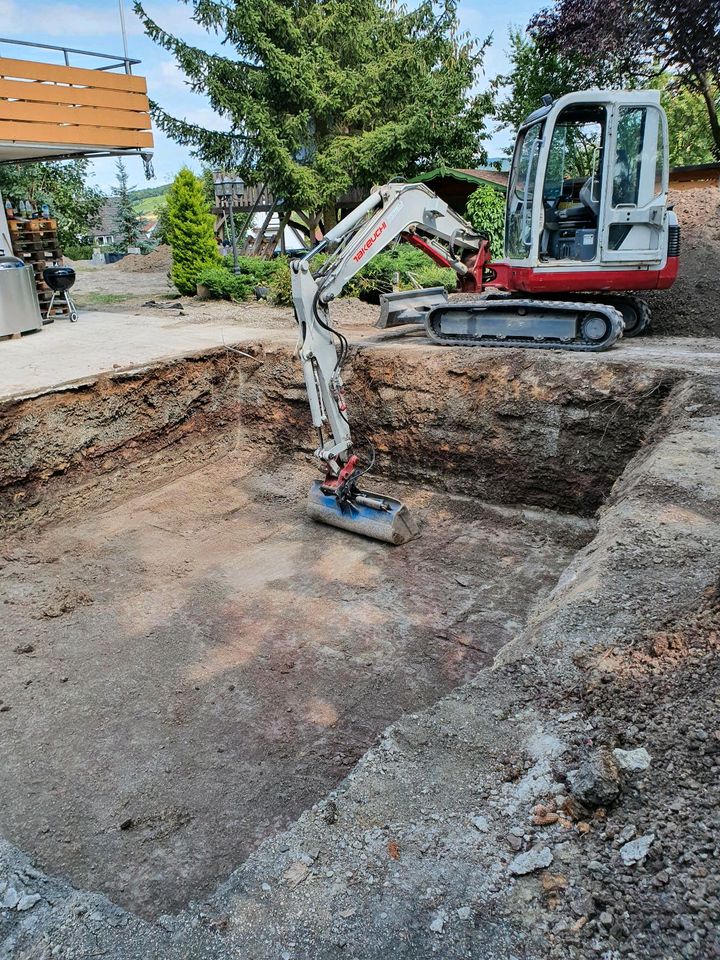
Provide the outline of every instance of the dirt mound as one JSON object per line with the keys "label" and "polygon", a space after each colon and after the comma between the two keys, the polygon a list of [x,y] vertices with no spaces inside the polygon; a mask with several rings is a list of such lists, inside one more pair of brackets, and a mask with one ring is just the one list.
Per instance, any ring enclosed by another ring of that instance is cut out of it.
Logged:
{"label": "dirt mound", "polygon": [[172,257],[171,247],[167,245],[160,245],[147,255],[128,255],[112,266],[117,270],[129,272],[155,272],[164,269],[170,269]]}
{"label": "dirt mound", "polygon": [[718,294],[720,279],[720,188],[709,186],[701,188],[670,190],[668,203],[673,204],[681,226],[680,274],[672,289],[665,291],[657,291],[647,296],[653,313],[653,331],[660,334],[700,336],[720,336],[720,300]]}

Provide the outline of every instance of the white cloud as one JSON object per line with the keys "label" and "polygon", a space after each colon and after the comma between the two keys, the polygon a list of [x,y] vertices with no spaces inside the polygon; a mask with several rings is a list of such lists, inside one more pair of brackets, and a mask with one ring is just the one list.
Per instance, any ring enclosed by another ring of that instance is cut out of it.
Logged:
{"label": "white cloud", "polygon": [[[33,36],[54,37],[64,41],[58,45],[81,46],[75,38],[84,37],[117,37],[119,50],[121,33],[119,8],[116,3],[108,10],[77,3],[57,3],[41,2],[32,7]],[[3,33],[20,34],[21,39],[32,39],[28,34],[28,10],[15,0],[1,0],[0,5],[0,15]],[[126,9],[126,27],[129,35],[141,35],[143,31],[139,20]]]}
{"label": "white cloud", "polygon": [[175,62],[168,59],[146,65],[144,63],[142,72],[147,80],[150,96],[157,100],[157,93],[172,92],[189,92],[185,76]]}

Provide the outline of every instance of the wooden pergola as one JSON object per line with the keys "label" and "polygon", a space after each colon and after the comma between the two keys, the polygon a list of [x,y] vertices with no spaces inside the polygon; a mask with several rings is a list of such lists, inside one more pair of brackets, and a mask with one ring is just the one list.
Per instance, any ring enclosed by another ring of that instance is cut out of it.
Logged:
{"label": "wooden pergola", "polygon": [[[302,211],[289,210],[281,198],[275,197],[265,183],[244,186],[236,195],[232,204],[232,211],[239,240],[238,245],[242,252],[257,255],[270,255],[279,244],[283,254],[285,251],[285,232],[288,228],[297,236],[299,245],[310,245],[319,238],[320,215],[312,216]],[[227,237],[229,228],[230,200],[216,195],[216,203],[214,208],[216,237]],[[367,191],[353,188],[336,202],[336,219],[340,219],[365,199]],[[245,237],[257,214],[265,215],[254,237],[248,241]],[[272,221],[277,216],[277,228],[269,233]]]}

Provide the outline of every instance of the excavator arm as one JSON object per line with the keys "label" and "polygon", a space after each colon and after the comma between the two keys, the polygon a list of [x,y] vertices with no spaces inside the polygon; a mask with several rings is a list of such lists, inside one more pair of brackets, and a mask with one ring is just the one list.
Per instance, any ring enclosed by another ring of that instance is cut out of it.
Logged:
{"label": "excavator arm", "polygon": [[[340,371],[347,349],[347,341],[330,323],[328,305],[357,273],[380,252],[401,237],[421,248],[437,262],[453,268],[461,278],[472,272],[462,257],[478,252],[483,242],[470,225],[429,189],[420,184],[392,184],[379,189],[325,235],[324,239],[303,257],[291,263],[293,300],[299,331],[299,350],[314,424],[320,435],[320,445],[316,454],[337,476],[352,445]],[[310,270],[313,258],[324,252],[328,255],[320,270],[314,274]]]}
{"label": "excavator arm", "polygon": [[[353,444],[341,373],[349,342],[331,323],[328,306],[357,272],[375,256],[401,236],[420,247],[437,262],[453,268],[461,279],[473,272],[465,260],[474,258],[485,243],[471,226],[434,193],[421,184],[392,183],[379,189],[326,234],[319,244],[291,266],[292,297],[299,331],[299,352],[314,426],[318,432],[319,444],[315,452],[325,469],[325,479],[312,486],[308,510],[316,519],[395,543],[405,542],[418,532],[405,507],[396,500],[359,489],[358,482],[372,465],[374,453],[363,467],[352,450]],[[328,254],[320,269],[313,274],[310,263],[321,253]]]}

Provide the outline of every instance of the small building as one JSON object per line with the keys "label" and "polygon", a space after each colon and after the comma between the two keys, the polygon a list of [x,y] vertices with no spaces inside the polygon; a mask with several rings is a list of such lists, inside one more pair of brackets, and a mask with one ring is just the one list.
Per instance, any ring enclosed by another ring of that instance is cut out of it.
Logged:
{"label": "small building", "polygon": [[116,233],[117,206],[115,200],[108,200],[103,205],[100,211],[98,224],[88,231],[88,236],[93,246],[111,246],[115,244],[117,239]]}
{"label": "small building", "polygon": [[708,187],[720,187],[720,162],[679,166],[670,169],[669,186],[674,189],[688,189]]}
{"label": "small building", "polygon": [[502,193],[506,193],[507,189],[508,173],[499,171],[453,168],[442,166],[413,178],[413,182],[420,182],[425,184],[452,207],[457,212],[464,216],[466,210],[467,202],[471,194],[482,185],[490,185]]}

